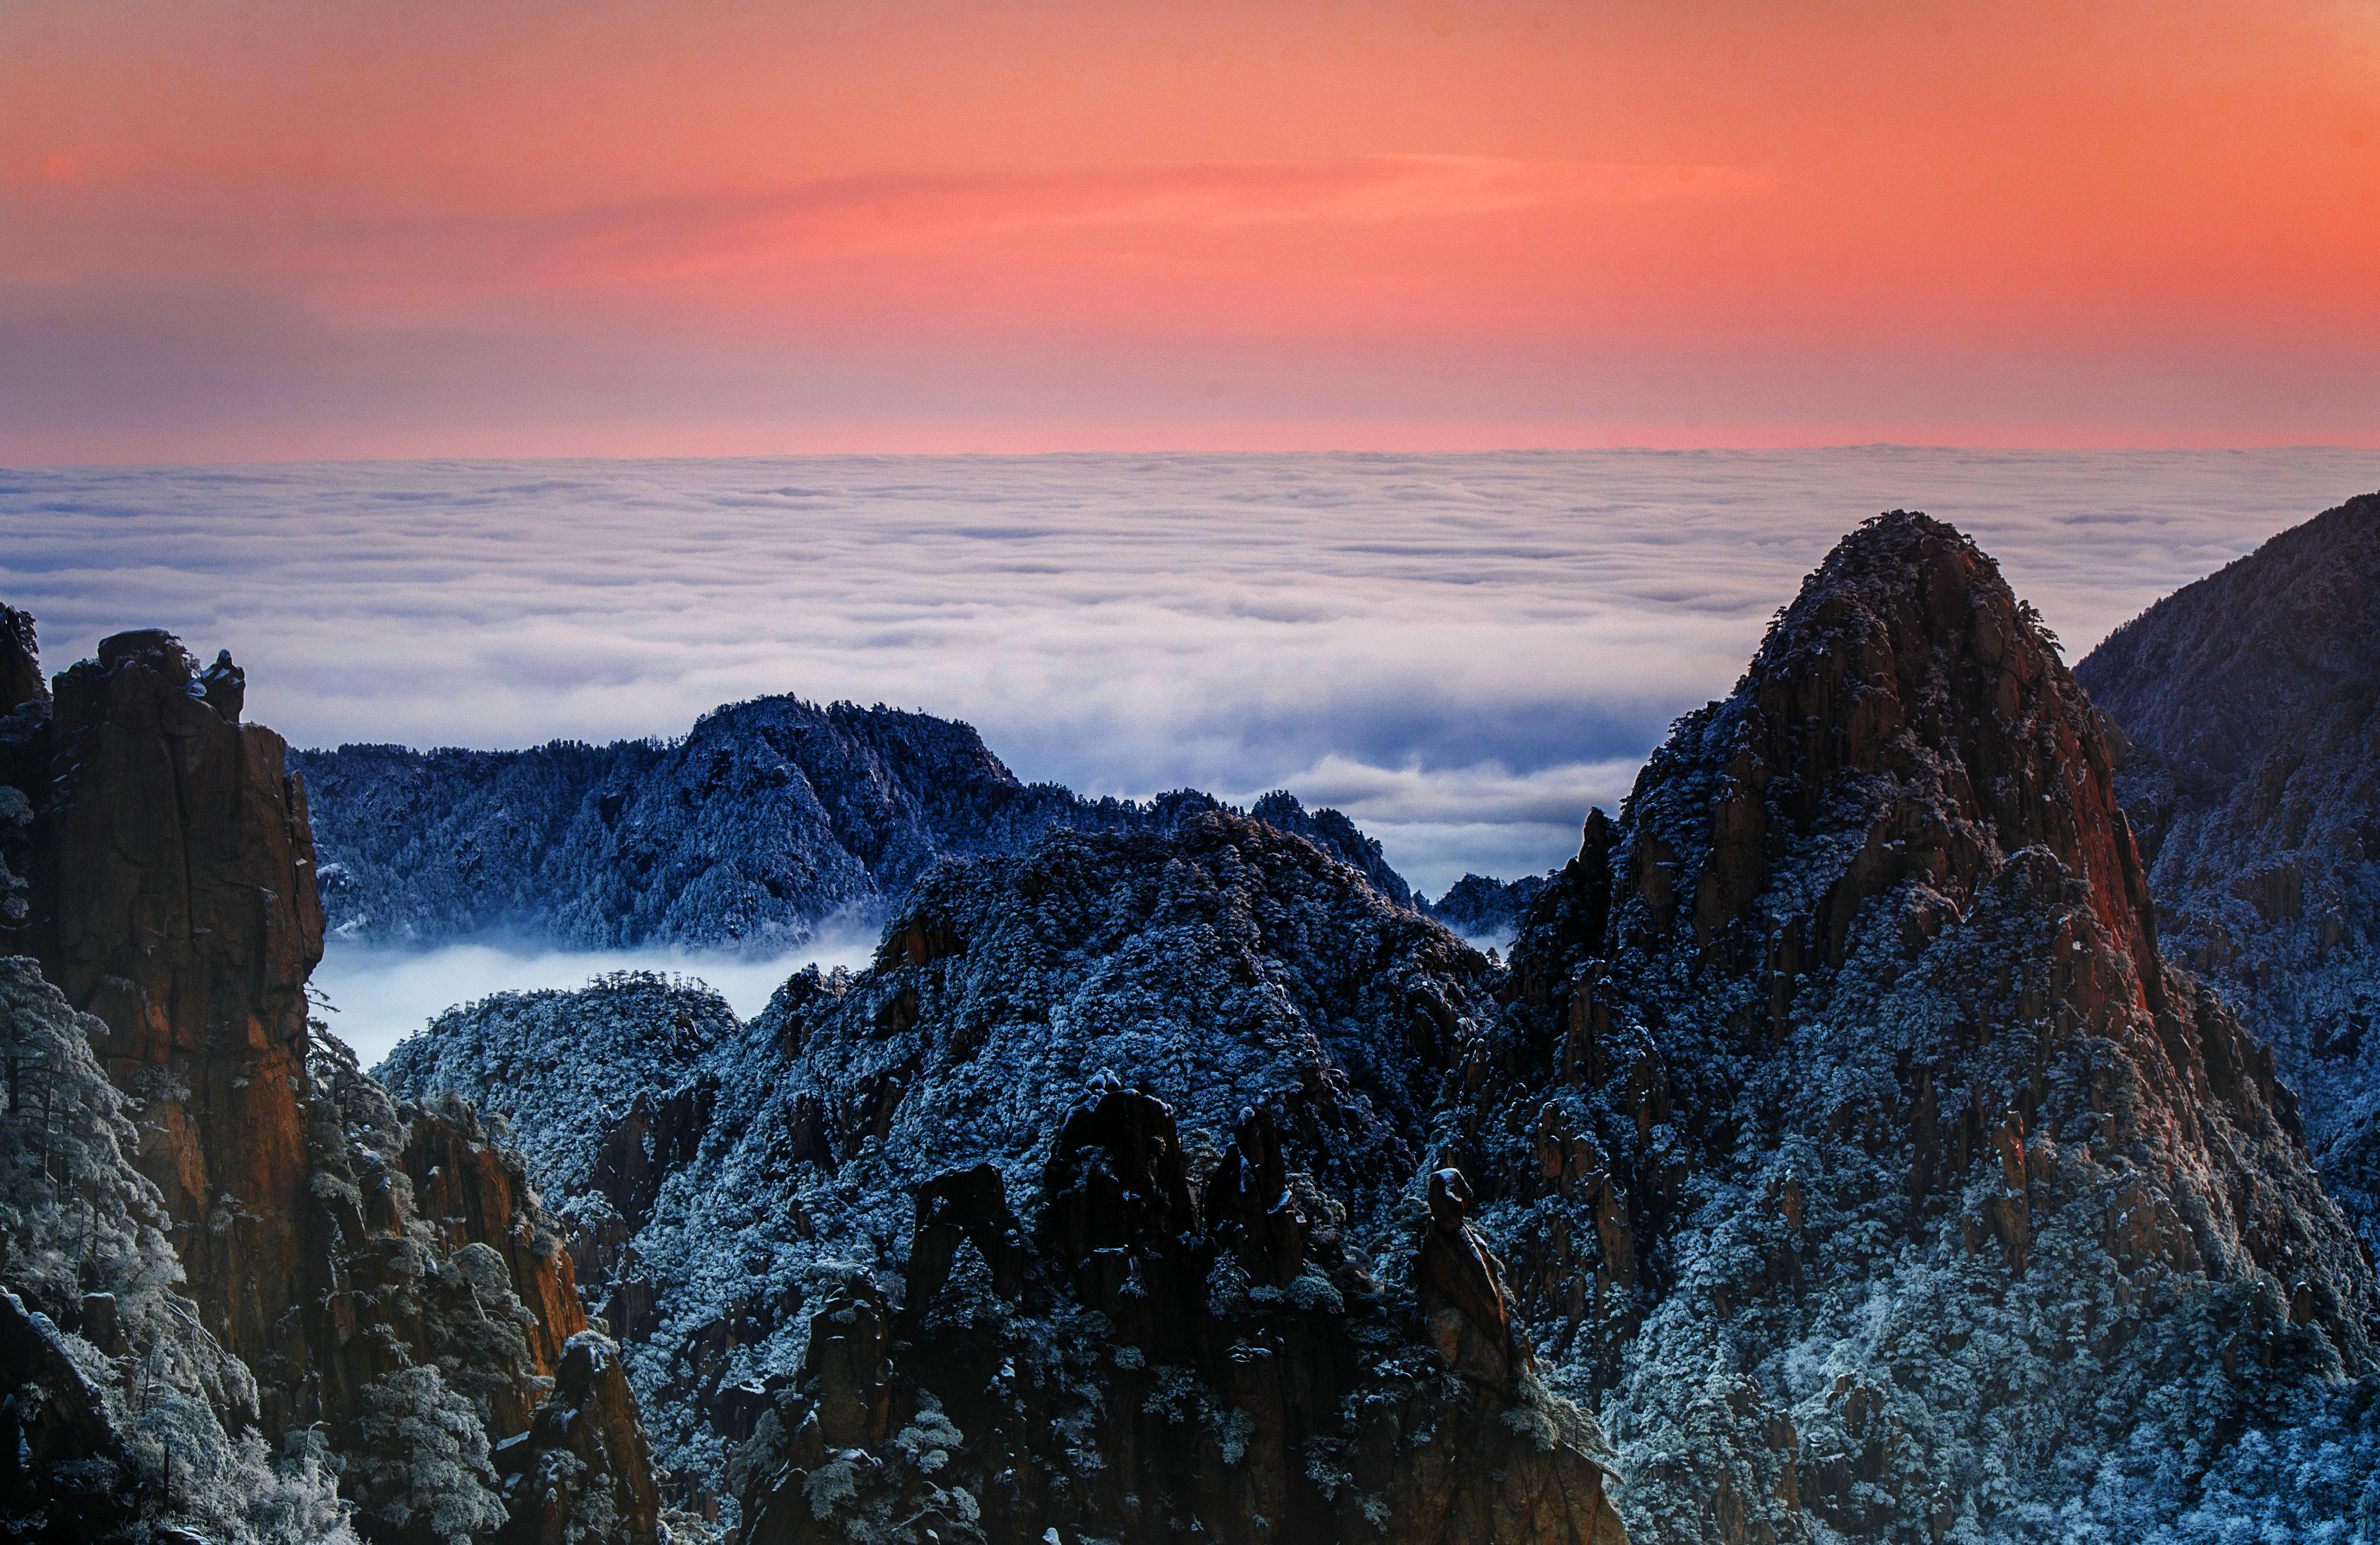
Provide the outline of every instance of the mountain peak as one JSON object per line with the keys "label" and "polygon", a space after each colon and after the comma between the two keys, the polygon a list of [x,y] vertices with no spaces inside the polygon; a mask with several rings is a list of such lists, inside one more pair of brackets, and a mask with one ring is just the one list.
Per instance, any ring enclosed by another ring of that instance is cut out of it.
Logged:
{"label": "mountain peak", "polygon": [[2055,638],[1969,537],[1917,512],[1892,511],[1864,523],[1839,543],[1779,616],[1730,697],[1686,717],[1645,771],[1630,798],[1634,889],[1658,933],[1684,918],[1702,948],[1806,914],[1816,926],[1807,948],[1839,959],[1854,916],[1872,897],[1915,881],[1909,928],[1927,937],[1967,907],[1980,885],[2022,849],[2043,845],[2086,882],[2103,923],[2131,947],[2152,937],[2137,855],[2113,797],[2107,730],[2060,660]]}
{"label": "mountain peak", "polygon": [[[1515,945],[1504,1016],[1475,1054],[1475,1091],[1430,1160],[1463,1169],[1513,1266],[1516,1302],[1555,1387],[1596,1387],[1631,1476],[1632,1529],[1682,1538],[1813,1539],[1816,1524],[1862,1538],[1987,1537],[2029,1499],[2066,1494],[2057,1466],[1998,1449],[2006,1391],[2026,1384],[2046,1452],[2091,1453],[2153,1490],[2155,1455],[2294,1379],[2361,1369],[2373,1280],[2321,1189],[2269,1056],[2208,991],[2160,961],[2139,853],[2114,794],[2110,731],[1992,561],[1951,526],[1893,511],[1851,532],[1807,579],[1729,696],[1681,719],[1612,822],[1589,820],[1579,858],[1545,890]],[[2266,1369],[2178,1419],[2155,1405],[2155,1347],[2213,1346],[2236,1334]],[[2062,1326],[2092,1320],[2089,1283],[2116,1283],[2126,1328],[2094,1324],[2079,1361]],[[1717,1496],[1743,1511],[1737,1533],[1704,1531]],[[2326,1284],[2289,1316],[2300,1278]]]}

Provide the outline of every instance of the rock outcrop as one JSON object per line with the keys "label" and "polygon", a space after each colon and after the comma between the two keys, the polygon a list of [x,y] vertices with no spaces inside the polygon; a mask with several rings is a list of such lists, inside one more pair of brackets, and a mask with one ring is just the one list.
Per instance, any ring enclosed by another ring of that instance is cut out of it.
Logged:
{"label": "rock outcrop", "polygon": [[633,1545],[653,1545],[661,1504],[635,1403],[615,1343],[593,1331],[574,1333],[563,1349],[552,1396],[540,1409],[529,1429],[497,1445],[494,1455],[511,1509],[498,1545],[577,1545],[585,1540],[625,1540]]}
{"label": "rock outcrop", "polygon": [[[56,682],[55,719],[29,720],[12,775],[38,774],[27,934],[118,1094],[116,1106],[86,1092],[92,1120],[128,1121],[110,1149],[139,1176],[124,1227],[135,1242],[156,1236],[148,1268],[188,1296],[187,1324],[127,1320],[118,1294],[103,1353],[140,1360],[164,1356],[176,1336],[208,1349],[186,1381],[231,1451],[255,1442],[337,1468],[364,1532],[385,1539],[443,1539],[506,1516],[485,1457],[490,1443],[532,1429],[584,1318],[562,1242],[528,1186],[523,1162],[491,1140],[463,1103],[399,1109],[307,1015],[306,979],[322,943],[303,788],[284,772],[285,746],[267,728],[237,723],[237,693],[200,678],[177,639],[155,631],[117,635]],[[633,1408],[612,1403],[605,1451],[625,1464],[643,1462]],[[616,1511],[618,1539],[650,1539],[656,1521],[651,1507]],[[608,1494],[619,1478],[578,1465],[569,1487]]]}
{"label": "rock outcrop", "polygon": [[0,712],[7,712],[27,702],[49,703],[51,693],[39,663],[37,627],[32,615],[0,603]]}
{"label": "rock outcrop", "polygon": [[[775,952],[807,939],[823,919],[855,913],[880,919],[941,857],[1020,852],[1050,829],[1160,833],[1226,806],[1187,789],[1143,802],[1082,798],[1057,785],[1021,784],[967,725],[918,713],[774,697],[725,706],[701,718],[684,740],[590,746],[562,742],[516,753],[356,746],[292,755],[312,792],[329,925],[343,936],[384,943],[426,943],[494,930],[589,949],[653,943]],[[1260,798],[1247,813],[1318,844],[1402,906],[1413,897],[1375,843],[1335,809],[1310,811],[1280,792]]]}
{"label": "rock outcrop", "polygon": [[[812,1316],[802,1372],[778,1394],[736,1466],[747,1545],[852,1539],[1016,1541],[1080,1537],[1158,1540],[1518,1541],[1618,1545],[1626,1538],[1605,1494],[1610,1457],[1588,1416],[1519,1378],[1521,1364],[1487,1378],[1433,1340],[1441,1310],[1426,1282],[1420,1303],[1383,1296],[1333,1240],[1284,1285],[1239,1267],[1221,1230],[1203,1223],[1171,1110],[1110,1079],[1095,1085],[1062,1125],[1032,1210],[1041,1221],[1019,1274],[1003,1283],[999,1266],[960,1287],[927,1275],[896,1310],[863,1274],[848,1275]],[[979,1193],[989,1166],[960,1186],[995,1240],[1005,1237],[1005,1205]],[[1270,1159],[1234,1147],[1244,1173],[1265,1173]],[[1207,1196],[1232,1186],[1218,1170]]]}
{"label": "rock outcrop", "polygon": [[51,695],[38,664],[36,624],[30,615],[0,604],[0,949],[24,949],[30,942],[31,892],[35,865],[32,839],[34,805],[26,789],[40,791],[45,782]]}
{"label": "rock outcrop", "polygon": [[2374,1132],[2380,1125],[2380,495],[2364,495],[2275,537],[2250,555],[2168,597],[2113,633],[2075,671],[2119,728],[2117,789],[2147,858],[2163,954],[2209,980],[2272,1047],[2277,1066],[2304,1100],[2303,1115],[2328,1186],[2353,1212],[2368,1249],[2380,1251],[2380,1206],[2374,1201]]}
{"label": "rock outcrop", "polygon": [[114,1080],[143,1102],[141,1167],[164,1195],[175,1240],[211,1332],[251,1367],[262,1363],[281,1322],[307,1292],[313,1203],[303,1098],[308,1035],[305,979],[320,956],[322,933],[301,787],[281,771],[287,748],[268,728],[229,724],[198,692],[193,661],[169,634],[120,633],[56,680],[54,818],[45,837],[41,959],[71,1003],[108,1028],[99,1052]]}
{"label": "rock outcrop", "polygon": [[2278,1401],[2371,1379],[2372,1276],[2310,1167],[2289,1089],[2216,993],[2159,959],[2145,871],[2115,795],[2107,731],[2038,625],[1973,544],[1942,523],[1895,512],[1847,537],[1782,614],[1732,695],[1681,720],[1614,822],[1591,817],[1580,857],[1538,898],[1514,948],[1506,1011],[1462,1052],[1463,1094],[1442,1108],[1433,1160],[1466,1174],[1550,1386],[1598,1400],[1630,1477],[1622,1509],[1645,1538],[1696,1540],[2138,1538],[2180,1527],[2226,1467],[2272,1452],[2255,1429]]}

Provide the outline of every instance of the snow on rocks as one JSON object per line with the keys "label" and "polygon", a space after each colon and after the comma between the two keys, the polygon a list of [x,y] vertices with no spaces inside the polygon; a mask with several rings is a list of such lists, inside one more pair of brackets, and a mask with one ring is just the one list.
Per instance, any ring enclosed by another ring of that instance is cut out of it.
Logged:
{"label": "snow on rocks", "polygon": [[2283,1401],[2372,1379],[2372,1274],[2320,1186],[2271,1062],[2212,994],[2158,961],[2143,870],[2113,797],[2106,732],[2043,631],[1972,543],[1941,523],[1896,512],[1847,537],[1784,613],[1733,694],[1686,718],[1643,773],[1617,824],[1591,821],[1580,860],[1541,895],[1513,950],[1512,997],[1473,1100],[1440,1111],[1434,1151],[1472,1176],[1483,1230],[1501,1241],[1548,1384],[1597,1403],[1630,1477],[1622,1511],[1648,1539],[2079,1539],[2204,1538],[2209,1469],[2248,1461],[2231,1440]]}
{"label": "snow on rocks", "polygon": [[758,1414],[753,1392],[801,1367],[808,1309],[856,1271],[897,1285],[917,1224],[911,1196],[945,1173],[988,1163],[1014,1204],[1029,1209],[1063,1117],[1094,1080],[1144,1091],[1172,1108],[1201,1174],[1218,1164],[1246,1113],[1263,1109],[1323,1228],[1355,1249],[1378,1237],[1418,1159],[1414,1145],[1449,1055],[1486,1009],[1487,961],[1305,839],[1244,818],[1207,811],[1169,834],[1053,832],[1025,854],[942,866],[924,877],[867,972],[795,975],[754,1022],[729,1029],[694,1014],[708,1045],[679,1061],[669,1031],[692,989],[616,981],[584,993],[492,1000],[444,1018],[384,1070],[408,1094],[466,1089],[508,1118],[525,1149],[553,1155],[555,1205],[566,1212],[609,1128],[524,1083],[548,1075],[570,1088],[600,1087],[613,1126],[635,1100],[662,1103],[699,1078],[712,1081],[699,1138],[659,1186],[650,1220],[634,1233],[613,1317],[663,1462],[683,1475],[716,1476]]}
{"label": "snow on rocks", "polygon": [[[707,713],[681,741],[566,742],[504,753],[364,745],[289,753],[311,791],[323,904],[334,936],[370,942],[423,943],[497,930],[574,947],[604,948],[654,943],[777,954],[808,939],[819,923],[841,913],[881,918],[941,858],[1020,851],[1048,830],[1161,832],[1225,806],[1188,789],[1143,802],[1082,798],[1055,785],[1020,783],[966,724],[894,710],[770,696]],[[1337,810],[1306,811],[1286,792],[1261,797],[1249,814],[1307,837],[1353,865],[1401,906],[1413,899],[1378,848]]]}

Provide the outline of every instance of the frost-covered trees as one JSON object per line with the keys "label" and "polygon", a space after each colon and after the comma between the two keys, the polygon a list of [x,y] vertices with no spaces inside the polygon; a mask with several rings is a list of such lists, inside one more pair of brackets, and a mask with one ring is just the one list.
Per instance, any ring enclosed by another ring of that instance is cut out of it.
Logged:
{"label": "frost-covered trees", "polygon": [[[0,1234],[6,1245],[0,1282],[21,1304],[27,1328],[61,1349],[71,1363],[18,1388],[13,1403],[74,1402],[76,1378],[101,1401],[77,1474],[96,1488],[91,1498],[119,1494],[129,1517],[187,1528],[228,1545],[293,1545],[352,1539],[336,1490],[337,1471],[315,1439],[297,1433],[280,1451],[251,1428],[258,1394],[248,1368],[221,1349],[200,1323],[196,1306],[175,1290],[183,1271],[164,1235],[159,1194],[128,1160],[138,1137],[124,1098],[107,1079],[90,1051],[96,1022],[73,1013],[30,959],[0,958],[0,1068],[6,1068],[5,1108],[0,1108]],[[100,1505],[73,1500],[73,1482],[47,1471],[30,1478],[31,1502],[42,1507]],[[18,1411],[18,1421],[43,1420],[30,1409]]]}
{"label": "frost-covered trees", "polygon": [[[932,870],[892,927],[870,971],[795,976],[754,1023],[735,1026],[705,992],[657,980],[619,979],[581,992],[496,998],[444,1017],[384,1069],[409,1094],[475,1087],[528,1150],[554,1155],[557,1206],[585,1218],[613,1215],[571,1197],[574,1176],[593,1176],[640,1109],[662,1111],[709,1079],[695,1142],[670,1161],[607,1299],[662,1460],[680,1474],[718,1477],[748,1414],[739,1391],[801,1366],[808,1306],[855,1270],[898,1275],[916,1223],[912,1190],[944,1172],[989,1161],[1020,1198],[1032,1194],[1059,1124],[1102,1069],[1149,1089],[1178,1111],[1196,1164],[1218,1162],[1245,1106],[1275,1106],[1318,1222],[1336,1215],[1358,1248],[1402,1190],[1445,1055],[1479,1012],[1488,963],[1440,927],[1392,903],[1326,851],[1267,824],[1210,813],[1168,835],[1051,833],[1026,853]],[[595,1092],[596,1108],[549,1096],[542,1082]],[[665,1137],[640,1151],[660,1163]]]}
{"label": "frost-covered trees", "polygon": [[416,1366],[391,1370],[367,1388],[359,1424],[361,1442],[350,1458],[366,1517],[397,1537],[444,1545],[465,1545],[474,1536],[501,1526],[507,1516],[489,1458],[490,1445],[473,1404],[448,1386],[435,1367]]}
{"label": "frost-covered trees", "polygon": [[[366,746],[290,754],[310,792],[322,901],[334,935],[383,943],[426,942],[494,929],[589,948],[658,942],[773,953],[808,938],[815,925],[841,912],[880,917],[942,857],[1019,851],[1049,829],[1160,832],[1223,806],[1205,794],[1182,790],[1142,802],[1082,798],[1057,785],[1021,784],[966,725],[917,713],[773,697],[726,706],[704,716],[684,740],[590,746],[567,741],[512,753]],[[1258,799],[1250,814],[1323,846],[1402,906],[1413,898],[1378,847],[1336,810],[1308,811],[1284,791]]]}

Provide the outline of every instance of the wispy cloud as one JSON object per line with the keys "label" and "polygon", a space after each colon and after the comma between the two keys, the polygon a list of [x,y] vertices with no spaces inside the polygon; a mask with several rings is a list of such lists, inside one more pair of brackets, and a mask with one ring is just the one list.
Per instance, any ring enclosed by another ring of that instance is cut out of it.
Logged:
{"label": "wispy cloud", "polygon": [[1037,174],[885,175],[833,177],[771,189],[710,191],[524,216],[318,220],[283,240],[273,261],[285,271],[331,282],[415,285],[443,289],[652,284],[823,261],[1109,233],[1218,232],[1272,225],[1455,220],[1559,205],[1612,206],[1726,197],[1759,185],[1754,174],[1730,166],[1603,164],[1447,155],[1390,155],[1305,164],[1214,164]]}

